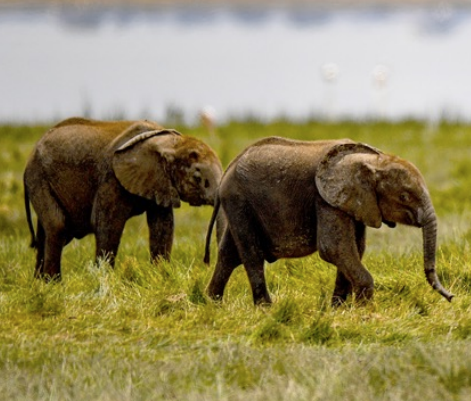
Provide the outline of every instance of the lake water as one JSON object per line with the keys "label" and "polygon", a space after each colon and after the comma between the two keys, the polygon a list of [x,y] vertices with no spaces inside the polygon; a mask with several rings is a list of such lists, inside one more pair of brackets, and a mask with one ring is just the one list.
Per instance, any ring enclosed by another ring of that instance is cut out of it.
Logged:
{"label": "lake water", "polygon": [[212,108],[218,120],[251,116],[268,119],[280,116],[295,118],[318,116],[329,118],[355,118],[378,117],[394,119],[409,117],[436,119],[445,116],[471,120],[471,10],[442,5],[431,8],[363,8],[345,9],[293,8],[245,9],[223,8],[147,8],[38,8],[32,9],[0,7],[0,122],[20,122],[53,121],[74,115],[86,115],[96,118],[152,118],[162,121],[177,110],[189,122],[194,121],[203,108]]}

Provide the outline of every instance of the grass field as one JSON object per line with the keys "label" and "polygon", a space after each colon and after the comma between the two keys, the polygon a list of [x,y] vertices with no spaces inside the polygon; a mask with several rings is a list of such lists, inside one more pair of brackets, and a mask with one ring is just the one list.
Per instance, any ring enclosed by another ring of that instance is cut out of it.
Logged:
{"label": "grass field", "polygon": [[[441,282],[457,296],[450,304],[428,286],[423,273],[421,230],[406,227],[369,229],[367,250],[364,261],[376,281],[375,301],[365,307],[351,304],[332,310],[329,305],[336,270],[313,255],[307,258],[279,261],[266,267],[268,284],[274,300],[272,307],[254,307],[244,269],[238,268],[229,283],[223,304],[213,304],[204,294],[213,270],[202,263],[205,233],[212,209],[184,206],[176,212],[176,233],[172,261],[155,266],[148,262],[147,231],[143,215],[131,220],[126,227],[115,269],[93,265],[94,243],[91,237],[68,244],[63,257],[63,282],[51,285],[33,279],[34,253],[28,246],[30,240],[23,210],[22,174],[29,151],[47,127],[3,126],[0,130],[0,400],[416,400],[468,400],[471,395],[471,266],[469,258],[471,235],[471,126],[445,122],[435,125],[411,121],[396,123],[292,123],[281,121],[266,124],[250,121],[229,123],[219,128],[217,137],[208,137],[204,129],[179,127],[183,132],[203,138],[219,152],[224,165],[256,138],[274,135],[306,139],[337,138],[347,137],[373,145],[389,153],[395,153],[417,165],[426,178],[439,219],[439,247],[436,264]],[[216,257],[213,243],[213,266]]]}

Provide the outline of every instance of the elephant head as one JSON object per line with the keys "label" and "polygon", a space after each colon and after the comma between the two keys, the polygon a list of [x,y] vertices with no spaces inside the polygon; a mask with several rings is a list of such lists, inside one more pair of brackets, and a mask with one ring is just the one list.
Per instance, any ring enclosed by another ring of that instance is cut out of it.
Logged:
{"label": "elephant head", "polygon": [[219,159],[209,147],[195,138],[184,136],[174,130],[163,129],[144,132],[132,138],[120,146],[114,152],[112,163],[113,170],[120,183],[127,191],[153,201],[164,207],[179,207],[181,200],[195,206],[213,204],[215,192],[222,174],[222,169]]}
{"label": "elephant head", "polygon": [[397,223],[423,228],[424,268],[427,280],[431,286],[449,301],[454,297],[442,286],[436,274],[435,263],[437,228],[437,218],[424,179],[416,167],[409,162],[395,156],[387,155],[372,147],[359,143],[344,143],[334,147],[329,151],[320,164],[316,176],[316,184],[322,198],[329,204],[341,210],[367,226],[379,228],[383,222],[391,227]]}

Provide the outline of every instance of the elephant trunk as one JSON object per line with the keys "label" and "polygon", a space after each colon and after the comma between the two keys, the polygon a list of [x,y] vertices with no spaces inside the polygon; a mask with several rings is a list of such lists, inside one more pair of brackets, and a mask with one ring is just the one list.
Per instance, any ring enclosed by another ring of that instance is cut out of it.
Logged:
{"label": "elephant trunk", "polygon": [[443,287],[438,278],[435,268],[437,228],[437,219],[432,205],[429,205],[424,214],[423,237],[424,261],[424,268],[426,277],[428,282],[432,287],[432,288],[438,292],[450,302],[454,295],[449,292]]}

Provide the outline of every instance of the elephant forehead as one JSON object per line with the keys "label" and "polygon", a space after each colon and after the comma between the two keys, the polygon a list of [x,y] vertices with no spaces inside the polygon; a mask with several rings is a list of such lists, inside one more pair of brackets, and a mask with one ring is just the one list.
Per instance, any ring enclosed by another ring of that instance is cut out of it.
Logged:
{"label": "elephant forehead", "polygon": [[416,185],[424,185],[425,183],[424,179],[417,167],[410,162],[406,160],[396,157],[392,157],[388,163],[386,160],[386,169],[392,174],[397,174],[398,178],[407,182],[413,183]]}
{"label": "elephant forehead", "polygon": [[176,150],[183,155],[186,154],[191,154],[191,152],[198,152],[202,156],[210,155],[214,153],[212,149],[205,143],[199,139],[188,136],[183,136],[179,142],[176,146]]}

